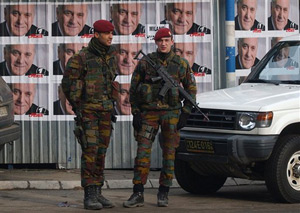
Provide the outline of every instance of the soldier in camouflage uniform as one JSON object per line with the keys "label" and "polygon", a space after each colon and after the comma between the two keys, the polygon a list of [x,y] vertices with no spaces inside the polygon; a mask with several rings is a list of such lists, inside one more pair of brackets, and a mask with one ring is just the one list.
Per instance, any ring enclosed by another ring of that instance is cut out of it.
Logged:
{"label": "soldier in camouflage uniform", "polygon": [[[159,93],[162,87],[162,81],[153,82],[151,79],[158,76],[157,72],[149,64],[144,57],[140,61],[133,74],[131,82],[130,95],[130,101],[132,106],[133,124],[135,131],[135,138],[138,144],[137,153],[135,160],[133,184],[133,193],[129,199],[123,203],[123,207],[136,207],[144,205],[144,198],[143,193],[149,171],[150,165],[151,147],[160,126],[163,139],[161,146],[163,153],[163,168],[162,166],[159,182],[159,191],[157,195],[158,199],[157,205],[160,207],[168,206],[168,196],[169,188],[172,184],[174,169],[175,149],[178,147],[180,138],[178,130],[185,126],[188,117],[191,112],[192,106],[189,102],[185,101],[182,106],[178,88],[173,88],[168,91],[164,98],[160,97]],[[157,64],[166,67],[167,71],[177,83],[182,85],[186,92],[195,100],[196,90],[195,78],[187,60],[176,55],[172,49],[174,42],[170,31],[167,27],[158,30],[154,38],[158,51],[147,55]]]}
{"label": "soldier in camouflage uniform", "polygon": [[72,106],[73,110],[76,114],[76,128],[74,132],[80,143],[82,148],[81,167],[81,184],[84,189],[84,209],[97,209],[114,207],[113,203],[105,198],[101,194],[101,188],[104,183],[104,176],[105,156],[110,140],[112,128],[111,120],[114,118],[113,111],[113,104],[114,100],[112,87],[115,76],[116,64],[115,49],[111,46],[114,26],[109,21],[103,20],[99,20],[94,23],[94,36],[86,47],[81,50],[76,54],[72,56],[68,62],[62,81],[62,87],[66,97]]}

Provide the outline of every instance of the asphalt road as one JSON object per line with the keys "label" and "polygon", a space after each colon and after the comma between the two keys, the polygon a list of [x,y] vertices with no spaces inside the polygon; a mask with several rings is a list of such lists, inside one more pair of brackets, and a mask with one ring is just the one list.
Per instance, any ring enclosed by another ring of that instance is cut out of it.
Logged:
{"label": "asphalt road", "polygon": [[[157,189],[145,189],[145,206],[136,208],[124,208],[122,205],[123,201],[127,200],[133,190],[127,189],[107,189],[103,190],[103,194],[108,198],[115,202],[117,206],[112,209],[103,209],[102,212],[143,212],[143,213],[163,211],[164,213],[171,212],[185,213],[190,212],[229,212],[233,213],[242,212],[292,212],[300,213],[300,204],[287,204],[277,203],[274,201],[264,185],[247,185],[243,186],[225,186],[216,194],[208,196],[200,196],[192,195],[179,188],[172,188],[169,195],[169,207],[156,207],[156,197]],[[83,190],[5,190],[0,192],[0,212],[41,212],[45,213],[52,212],[92,212],[83,208],[82,200],[83,198]]]}

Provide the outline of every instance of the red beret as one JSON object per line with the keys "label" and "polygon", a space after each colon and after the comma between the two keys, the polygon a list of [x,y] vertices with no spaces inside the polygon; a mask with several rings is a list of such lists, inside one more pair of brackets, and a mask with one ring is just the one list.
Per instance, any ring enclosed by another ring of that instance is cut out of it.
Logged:
{"label": "red beret", "polygon": [[94,26],[94,31],[97,32],[110,32],[114,30],[114,27],[112,23],[106,20],[99,20],[95,22],[94,21],[93,28]]}
{"label": "red beret", "polygon": [[155,41],[159,40],[164,37],[172,37],[172,35],[170,29],[166,28],[160,28],[156,33],[154,39]]}

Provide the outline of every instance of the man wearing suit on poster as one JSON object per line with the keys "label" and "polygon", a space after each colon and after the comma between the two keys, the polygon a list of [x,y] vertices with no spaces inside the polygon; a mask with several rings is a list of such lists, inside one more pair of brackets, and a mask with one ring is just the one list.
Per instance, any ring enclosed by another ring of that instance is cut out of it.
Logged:
{"label": "man wearing suit on poster", "polygon": [[257,56],[258,44],[258,38],[240,38],[238,41],[238,54],[235,59],[236,61],[236,69],[249,69],[253,66],[257,64],[259,61],[259,59],[255,56]]}
{"label": "man wearing suit on poster", "polygon": [[119,75],[131,75],[133,72],[138,62],[138,60],[134,58],[138,52],[139,51],[142,49],[142,44],[140,43],[136,43],[128,44],[130,43],[127,43],[123,44],[115,44],[117,52],[116,57],[117,55],[117,61],[118,69],[117,71]]}
{"label": "man wearing suit on poster", "polygon": [[48,36],[48,31],[44,30],[46,29],[38,28],[37,26],[33,25],[35,15],[36,7],[35,5],[27,4],[25,5],[6,5],[4,9],[4,17],[5,21],[0,24],[0,36],[22,36],[39,35]]}
{"label": "man wearing suit on poster", "polygon": [[197,50],[197,45],[194,43],[174,43],[174,50],[175,54],[180,56],[188,61],[191,68],[194,73],[195,76],[204,76],[208,74],[211,74],[211,69],[208,68],[204,66],[202,66],[196,63],[195,61]]}
{"label": "man wearing suit on poster", "polygon": [[70,58],[77,52],[83,48],[81,47],[87,46],[86,44],[82,43],[60,43],[58,46],[57,50],[58,56],[58,60],[54,61],[53,64],[53,75],[63,75],[65,68],[66,65],[69,59]]}
{"label": "man wearing suit on poster", "polygon": [[170,24],[170,29],[172,29],[173,33],[176,34],[187,34],[200,33],[209,34],[211,33],[210,29],[207,28],[194,23],[194,21],[196,10],[196,4],[191,2],[186,2],[188,3],[167,3],[165,7],[165,20],[161,21],[161,24]]}
{"label": "man wearing suit on poster", "polygon": [[144,34],[145,32],[145,26],[138,22],[140,22],[141,15],[142,9],[142,5],[139,3],[122,3],[120,4],[112,4],[111,9],[111,21],[115,27],[114,31],[114,35],[131,35]]}
{"label": "man wearing suit on poster", "polygon": [[256,17],[257,5],[257,1],[255,0],[237,0],[237,15],[235,18],[235,30],[251,30],[251,31],[260,29],[264,31],[265,29],[265,25],[257,21],[255,17]]}
{"label": "man wearing suit on poster", "polygon": [[271,3],[271,15],[268,19],[268,30],[286,30],[291,29],[298,30],[298,25],[290,20],[289,18],[290,4],[290,0],[272,0]]}
{"label": "man wearing suit on poster", "polygon": [[118,95],[115,106],[115,114],[118,115],[131,115],[131,106],[129,98],[130,98],[129,89],[130,91],[130,83],[121,83],[123,84],[119,84],[119,88]]}
{"label": "man wearing suit on poster", "polygon": [[62,90],[61,85],[59,85],[58,88],[58,97],[60,98],[53,103],[54,109],[54,115],[75,115],[75,114],[72,109],[72,107],[68,100],[66,98]]}
{"label": "man wearing suit on poster", "polygon": [[58,5],[56,9],[56,17],[57,21],[53,23],[52,24],[52,36],[81,36],[93,34],[93,30],[90,26],[86,25],[87,15],[87,5],[85,4],[75,4],[71,5]]}
{"label": "man wearing suit on poster", "polygon": [[40,67],[38,67],[34,64],[33,63],[35,55],[35,45],[33,44],[13,44],[9,45],[5,45],[4,50],[4,61],[0,63],[0,75],[3,76],[9,76],[13,75],[20,76],[26,75],[24,76],[34,76],[34,75],[39,77],[44,76],[48,76],[49,72],[45,69]]}
{"label": "man wearing suit on poster", "polygon": [[13,93],[14,109],[14,114],[19,115],[24,115],[22,114],[30,115],[34,114],[49,115],[49,111],[46,108],[40,107],[33,103],[36,93],[36,84],[32,83],[13,83],[10,85]]}

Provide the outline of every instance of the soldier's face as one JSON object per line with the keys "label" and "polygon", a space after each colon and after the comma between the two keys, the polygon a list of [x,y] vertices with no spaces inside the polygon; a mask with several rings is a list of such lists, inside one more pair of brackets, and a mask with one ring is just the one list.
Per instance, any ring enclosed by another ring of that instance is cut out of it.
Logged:
{"label": "soldier's face", "polygon": [[165,53],[169,53],[171,50],[171,48],[174,43],[173,39],[170,37],[164,37],[159,40],[155,41],[155,44],[156,42],[158,52]]}
{"label": "soldier's face", "polygon": [[62,46],[58,47],[58,57],[60,60],[64,70],[69,59],[76,53],[84,46],[86,46],[86,44],[74,43],[69,43],[71,44],[66,44],[65,43],[64,48]]}
{"label": "soldier's face", "polygon": [[30,68],[32,66],[35,54],[35,48],[34,44],[23,44],[21,45],[11,45],[11,46],[10,50],[6,48],[4,50],[4,57],[7,63],[8,67],[11,72],[12,75],[16,75],[20,76],[25,74]]}
{"label": "soldier's face", "polygon": [[184,34],[188,32],[188,31],[192,26],[194,22],[195,4],[193,3],[174,3],[174,8],[168,8],[167,17],[167,21],[168,19],[171,23],[175,34]]}
{"label": "soldier's face", "polygon": [[192,67],[195,61],[196,53],[196,48],[194,44],[192,43],[175,43],[174,45],[175,49],[174,47],[175,54],[176,54],[186,59],[191,67]]}
{"label": "soldier's face", "polygon": [[239,20],[240,25],[243,30],[250,30],[254,23],[256,14],[257,4],[256,0],[244,0],[239,4],[237,6],[237,12]]}
{"label": "soldier's face", "polygon": [[139,23],[139,22],[141,15],[141,5],[138,3],[134,3],[130,4],[119,4],[117,8],[117,6],[112,8],[112,14],[111,14],[113,22],[115,29],[119,34],[124,35],[128,35],[133,33]]}
{"label": "soldier's face", "polygon": [[63,10],[64,11],[57,10],[57,19],[59,23],[60,28],[65,36],[75,36],[79,34],[83,28],[86,22],[87,16],[87,6],[83,4],[79,5],[64,5]]}
{"label": "soldier's face", "polygon": [[118,95],[117,106],[118,109],[122,115],[130,115],[131,113],[131,105],[129,100],[130,96],[129,94],[130,84],[120,84],[120,91]]}
{"label": "soldier's face", "polygon": [[94,36],[95,34],[95,36],[99,41],[101,43],[106,46],[110,46],[112,43],[113,35],[113,31],[109,32],[103,32],[101,33],[95,32]]}
{"label": "soldier's face", "polygon": [[33,5],[12,5],[9,7],[10,9],[5,8],[5,19],[10,32],[11,32],[13,36],[22,36],[26,34],[29,30],[31,27],[33,23],[35,12],[35,6]]}
{"label": "soldier's face", "polygon": [[276,30],[283,30],[285,26],[286,26],[288,22],[289,10],[289,0],[278,0],[273,4],[271,4],[271,12],[273,23],[275,26]]}
{"label": "soldier's face", "polygon": [[258,41],[257,38],[245,38],[241,40],[240,39],[238,46],[238,50],[241,63],[244,69],[247,69],[251,68],[254,64],[256,58],[257,52]]}
{"label": "soldier's face", "polygon": [[134,59],[134,58],[139,50],[141,50],[141,44],[120,44],[120,48],[117,54],[118,68],[119,74],[122,75],[128,75],[132,74],[138,62],[139,61]]}
{"label": "soldier's face", "polygon": [[15,83],[17,84],[13,84],[13,88],[12,89],[13,93],[14,109],[14,113],[18,115],[21,115],[26,113],[30,108],[33,102],[36,90],[35,84],[31,83]]}

